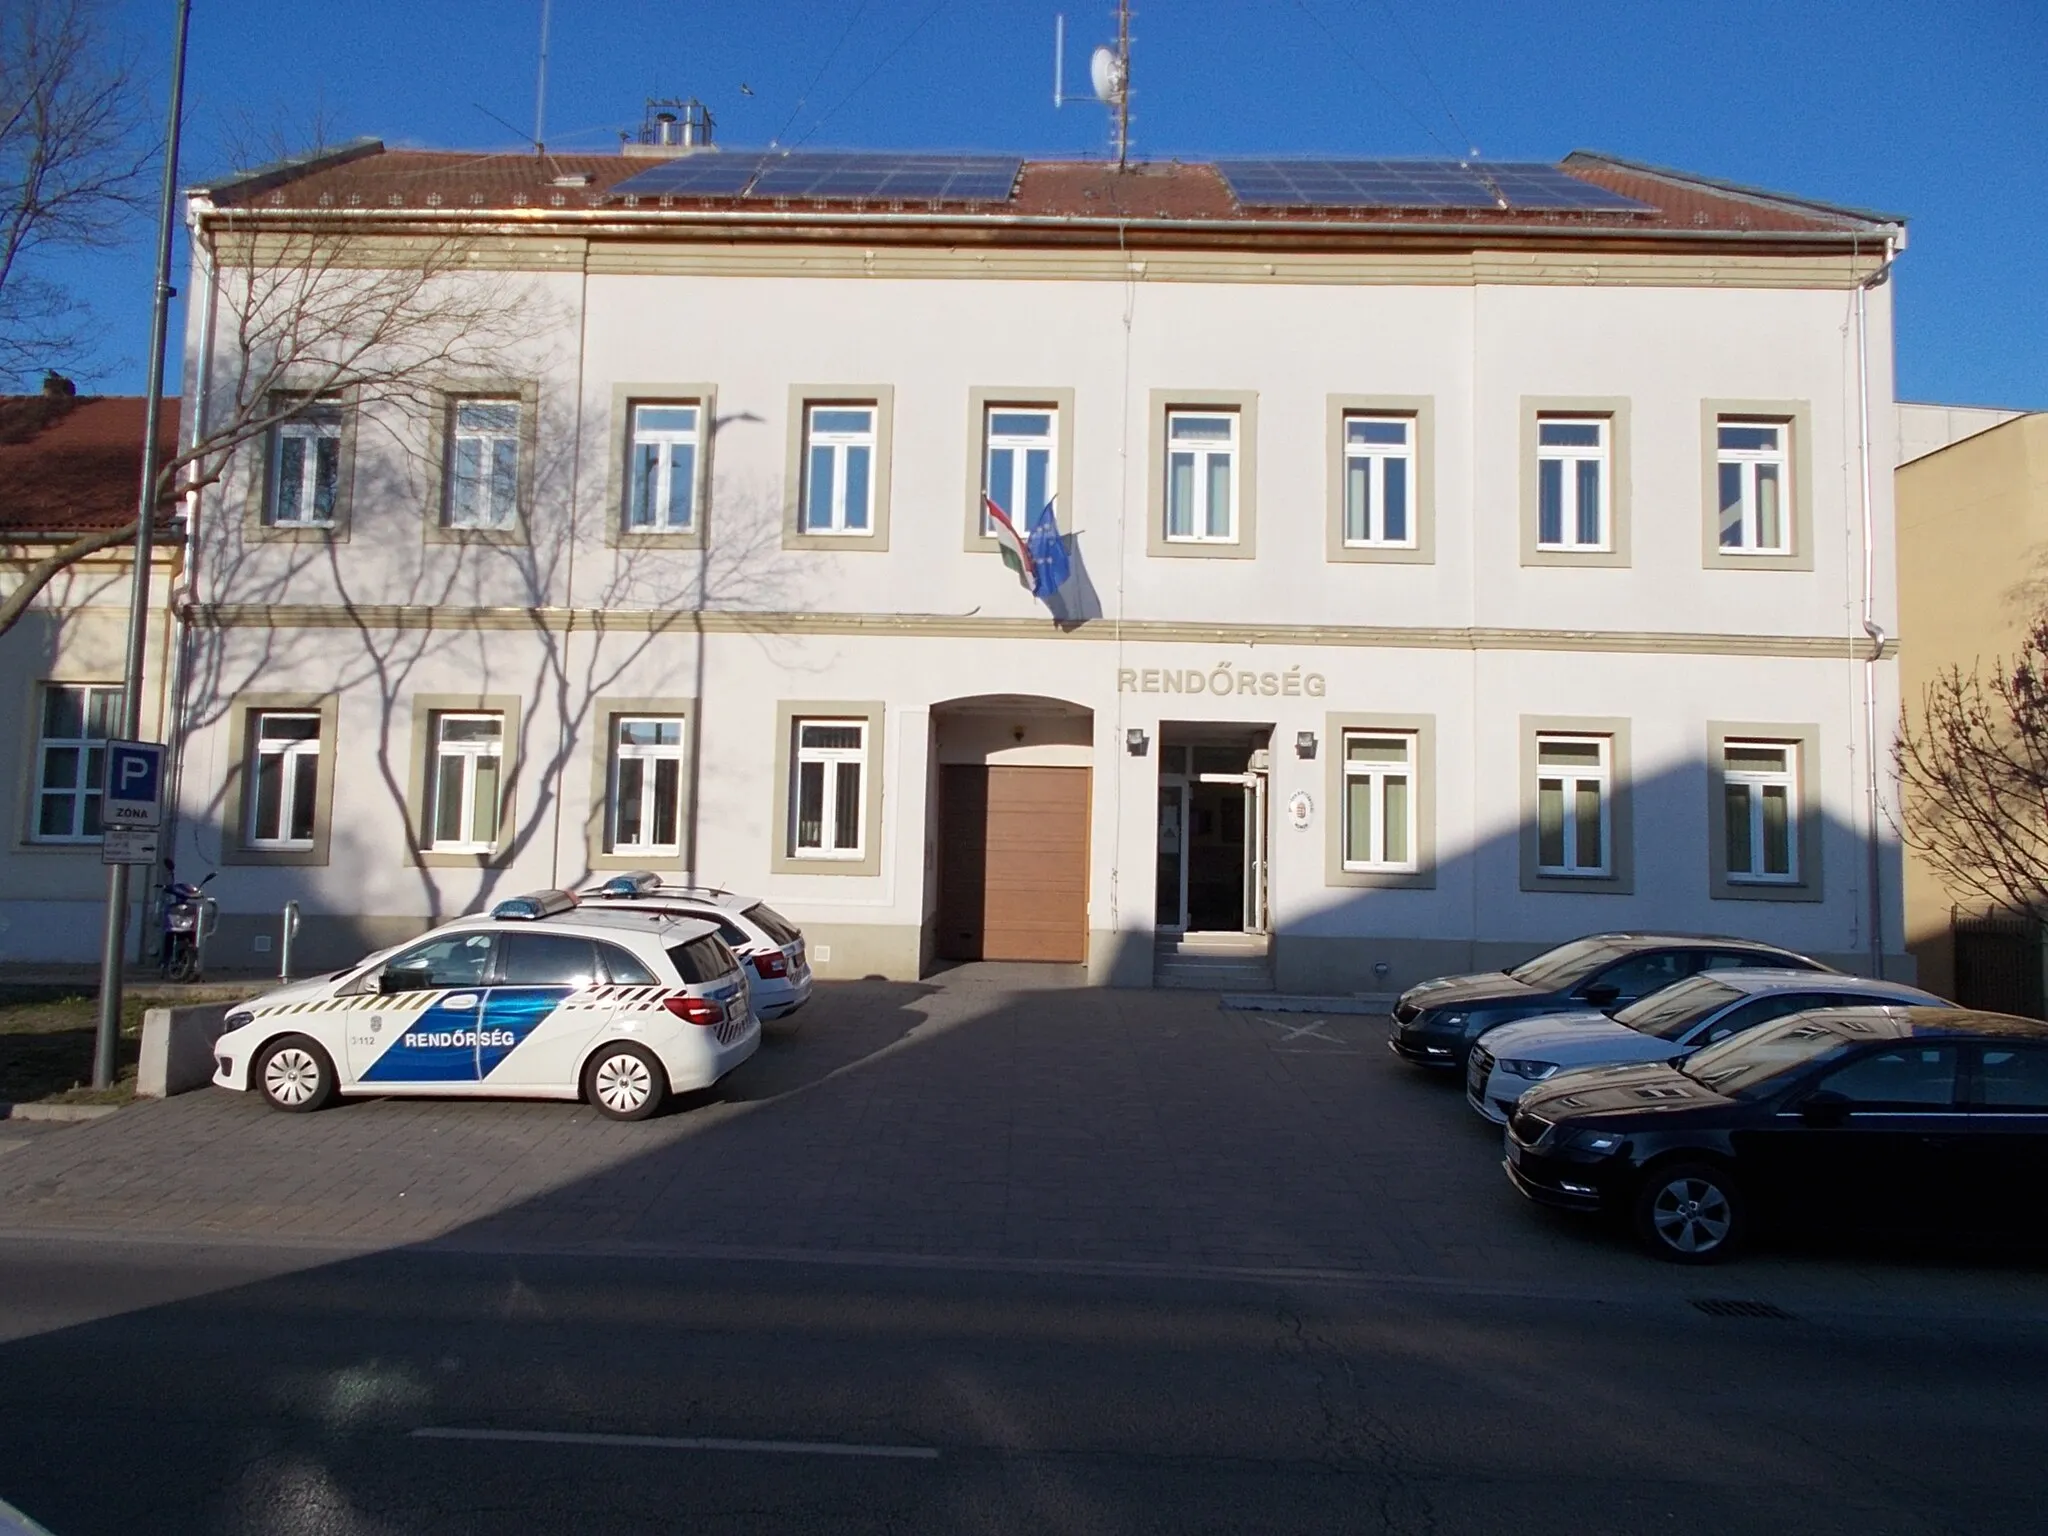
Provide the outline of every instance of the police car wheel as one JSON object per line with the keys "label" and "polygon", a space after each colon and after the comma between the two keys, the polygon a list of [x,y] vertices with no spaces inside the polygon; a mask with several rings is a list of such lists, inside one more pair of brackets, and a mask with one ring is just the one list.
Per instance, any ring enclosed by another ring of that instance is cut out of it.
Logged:
{"label": "police car wheel", "polygon": [[622,1043],[605,1047],[592,1059],[585,1073],[585,1099],[601,1114],[609,1118],[631,1121],[647,1118],[659,1108],[668,1090],[664,1068],[653,1054],[640,1046]]}
{"label": "police car wheel", "polygon": [[302,1035],[289,1035],[268,1044],[258,1059],[253,1074],[258,1088],[272,1107],[289,1112],[310,1112],[325,1106],[334,1095],[335,1073],[331,1060],[319,1044]]}

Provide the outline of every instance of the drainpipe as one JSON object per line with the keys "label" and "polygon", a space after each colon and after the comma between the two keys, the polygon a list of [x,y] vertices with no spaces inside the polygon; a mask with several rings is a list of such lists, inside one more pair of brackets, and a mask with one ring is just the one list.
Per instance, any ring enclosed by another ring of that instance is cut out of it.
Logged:
{"label": "drainpipe", "polygon": [[1868,346],[1868,291],[1886,281],[1895,255],[1894,236],[1886,235],[1885,260],[1876,273],[1858,283],[1854,297],[1857,338],[1862,557],[1861,625],[1871,646],[1863,662],[1866,742],[1866,823],[1868,907],[1867,928],[1871,976],[1883,978],[1883,910],[1881,832],[1881,786],[1878,753],[1877,667],[1889,636],[1875,618],[1875,549],[1873,519],[1873,485]]}

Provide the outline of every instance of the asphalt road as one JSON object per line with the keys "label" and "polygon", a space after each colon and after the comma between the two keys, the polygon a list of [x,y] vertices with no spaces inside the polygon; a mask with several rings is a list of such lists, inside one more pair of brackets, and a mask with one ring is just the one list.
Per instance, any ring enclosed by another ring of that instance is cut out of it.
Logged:
{"label": "asphalt road", "polygon": [[1074,1266],[868,1259],[785,1261],[405,1249],[352,1259],[310,1248],[18,1239],[0,1244],[0,1492],[62,1536],[151,1533],[1126,1532],[1850,1533],[2038,1531],[2048,1478],[2048,1321],[2026,1306],[1950,1315],[1921,1301],[1893,1311],[1812,1306],[1780,1319],[1706,1316],[1689,1299],[1743,1296],[1739,1271],[1705,1277],[1686,1295],[1658,1282],[1591,1295],[1418,1278],[1232,1273],[1170,1265]]}

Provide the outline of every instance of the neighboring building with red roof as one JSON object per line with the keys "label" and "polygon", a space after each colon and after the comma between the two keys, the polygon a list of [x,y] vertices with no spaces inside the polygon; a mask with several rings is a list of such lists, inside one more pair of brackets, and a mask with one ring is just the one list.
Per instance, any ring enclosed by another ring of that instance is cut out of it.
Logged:
{"label": "neighboring building with red roof", "polygon": [[[337,963],[500,894],[646,866],[760,893],[804,925],[821,975],[913,976],[947,957],[1063,959],[1118,985],[1199,981],[1379,995],[1431,974],[1500,965],[1583,931],[1630,927],[1758,933],[1847,965],[1901,953],[1898,850],[1869,842],[1870,717],[1897,718],[1889,263],[1906,243],[1901,219],[1585,152],[1551,163],[1262,160],[1105,162],[628,145],[621,154],[467,154],[360,143],[195,190],[185,394],[220,402],[244,375],[235,315],[251,264],[330,260],[331,276],[436,270],[429,286],[512,322],[491,365],[446,370],[425,387],[314,398],[199,497],[178,863],[222,867],[220,958],[251,963],[286,899],[303,903],[307,963]],[[991,499],[1022,527],[1051,518],[1075,573],[1045,598],[1019,587],[990,534]]]}

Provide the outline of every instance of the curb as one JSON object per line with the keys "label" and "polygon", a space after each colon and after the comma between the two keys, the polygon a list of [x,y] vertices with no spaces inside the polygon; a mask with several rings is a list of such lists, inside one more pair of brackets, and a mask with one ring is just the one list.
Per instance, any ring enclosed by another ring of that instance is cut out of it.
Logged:
{"label": "curb", "polygon": [[58,1103],[0,1104],[0,1120],[68,1122],[78,1122],[94,1120],[115,1114],[124,1106]]}

